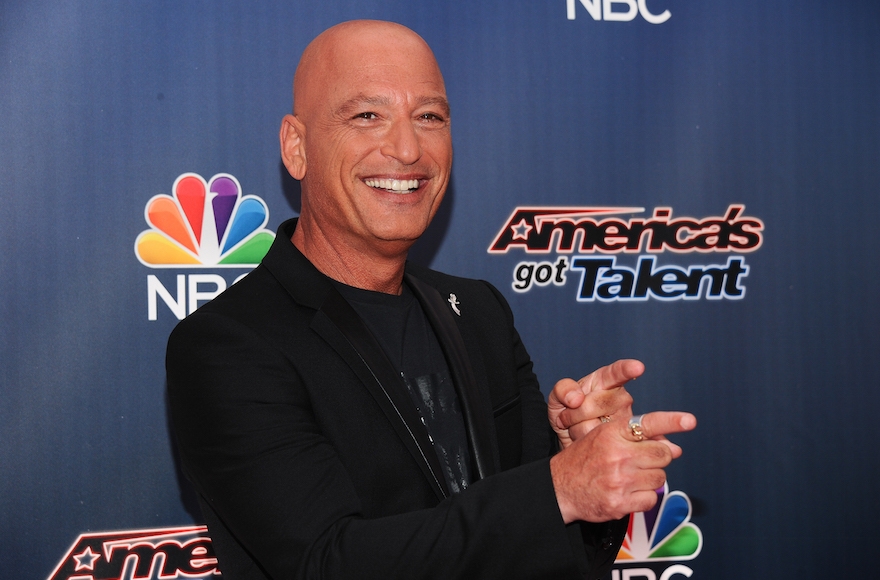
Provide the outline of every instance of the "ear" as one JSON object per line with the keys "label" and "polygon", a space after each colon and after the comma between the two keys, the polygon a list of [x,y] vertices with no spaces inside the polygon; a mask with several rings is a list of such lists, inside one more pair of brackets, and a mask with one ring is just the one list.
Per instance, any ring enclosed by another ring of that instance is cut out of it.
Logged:
{"label": "ear", "polygon": [[300,181],[305,175],[306,171],[306,158],[304,142],[305,138],[305,127],[294,115],[287,115],[283,118],[279,134],[282,160],[290,175]]}

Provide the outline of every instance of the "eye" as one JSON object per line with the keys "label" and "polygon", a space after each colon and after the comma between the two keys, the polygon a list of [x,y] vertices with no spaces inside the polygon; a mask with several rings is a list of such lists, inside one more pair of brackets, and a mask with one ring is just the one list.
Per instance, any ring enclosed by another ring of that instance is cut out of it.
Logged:
{"label": "eye", "polygon": [[420,119],[428,121],[437,122],[442,122],[445,120],[440,115],[433,113],[423,113],[420,117]]}
{"label": "eye", "polygon": [[357,114],[352,118],[357,119],[365,119],[370,120],[377,119],[378,117],[375,113],[371,112],[362,112]]}

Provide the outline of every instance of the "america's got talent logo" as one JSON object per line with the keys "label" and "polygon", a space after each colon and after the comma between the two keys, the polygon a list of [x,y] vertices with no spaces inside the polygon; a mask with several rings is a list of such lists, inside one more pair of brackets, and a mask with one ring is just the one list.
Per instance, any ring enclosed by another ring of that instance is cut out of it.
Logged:
{"label": "america's got talent logo", "polygon": [[219,580],[221,577],[212,543],[205,526],[191,526],[189,527],[136,530],[80,534],[47,580]]}
{"label": "america's got talent logo", "polygon": [[[764,223],[759,219],[746,215],[744,204],[730,204],[723,214],[700,219],[674,216],[671,207],[656,207],[650,217],[624,217],[646,211],[637,207],[517,207],[495,237],[488,249],[489,254],[505,254],[513,250],[522,250],[528,255],[557,253],[551,260],[522,260],[514,266],[512,289],[521,294],[536,287],[563,286],[572,274],[579,275],[580,281],[576,298],[579,302],[624,302],[654,300],[739,300],[745,296],[744,279],[750,274],[743,255],[759,249],[763,242]],[[677,262],[685,259],[685,253],[695,256],[688,264],[659,264],[658,255],[666,252],[676,255]],[[706,258],[713,253],[726,254],[726,263],[706,263]],[[619,258],[641,253],[632,265]]]}

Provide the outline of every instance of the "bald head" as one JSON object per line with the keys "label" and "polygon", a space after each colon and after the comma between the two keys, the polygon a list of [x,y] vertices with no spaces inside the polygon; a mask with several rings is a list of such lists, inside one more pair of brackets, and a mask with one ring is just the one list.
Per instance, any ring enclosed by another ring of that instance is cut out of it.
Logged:
{"label": "bald head", "polygon": [[295,74],[293,90],[294,104],[294,114],[301,118],[310,116],[315,107],[326,102],[335,92],[335,86],[340,80],[347,83],[354,71],[363,71],[369,67],[377,69],[374,75],[383,73],[379,70],[397,61],[417,66],[437,77],[442,88],[443,84],[442,75],[432,51],[425,41],[411,29],[397,23],[373,20],[355,20],[338,24],[328,29],[315,38],[306,48],[302,55]]}

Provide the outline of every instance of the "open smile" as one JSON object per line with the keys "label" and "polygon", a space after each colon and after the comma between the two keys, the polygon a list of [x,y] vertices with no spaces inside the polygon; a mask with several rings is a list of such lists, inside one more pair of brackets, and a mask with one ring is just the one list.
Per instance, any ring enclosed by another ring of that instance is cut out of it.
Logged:
{"label": "open smile", "polygon": [[369,186],[374,188],[381,189],[394,193],[406,193],[417,190],[420,184],[418,179],[365,179],[364,183]]}

